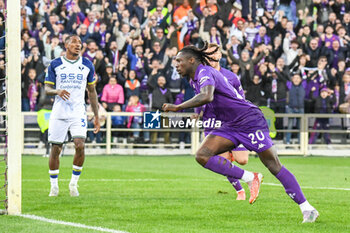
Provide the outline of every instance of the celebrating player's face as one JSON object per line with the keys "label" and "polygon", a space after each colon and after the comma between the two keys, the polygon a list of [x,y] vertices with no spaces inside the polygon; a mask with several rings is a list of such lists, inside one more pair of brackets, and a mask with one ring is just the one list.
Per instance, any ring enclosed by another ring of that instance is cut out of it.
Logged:
{"label": "celebrating player's face", "polygon": [[178,53],[175,60],[176,62],[175,67],[177,72],[183,77],[188,76],[190,67],[191,65],[189,61],[189,59],[186,55],[181,52],[179,53]]}
{"label": "celebrating player's face", "polygon": [[68,42],[67,42],[66,46],[67,52],[72,54],[72,55],[76,56],[80,55],[82,47],[82,43],[80,37],[76,36],[72,36]]}

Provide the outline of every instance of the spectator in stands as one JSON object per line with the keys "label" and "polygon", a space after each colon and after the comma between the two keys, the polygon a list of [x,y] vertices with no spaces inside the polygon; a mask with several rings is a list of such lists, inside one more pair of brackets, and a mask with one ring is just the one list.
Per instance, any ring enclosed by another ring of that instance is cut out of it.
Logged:
{"label": "spectator in stands", "polygon": [[96,12],[94,11],[90,11],[87,15],[87,17],[86,18],[83,14],[82,16],[83,20],[83,24],[85,24],[88,28],[88,32],[91,34],[95,33],[94,32],[95,27],[100,25],[100,23],[98,19],[96,17]]}
{"label": "spectator in stands", "polygon": [[111,37],[111,35],[108,31],[107,33],[107,26],[105,23],[101,23],[99,26],[95,26],[95,28],[94,32],[91,37],[96,43],[100,49],[101,48],[104,49],[109,41]]}
{"label": "spectator in stands", "polygon": [[265,55],[269,53],[265,46],[259,46],[254,49],[253,59],[250,58],[249,51],[247,50],[243,50],[241,54],[241,59],[238,59],[234,57],[235,56],[229,54],[229,59],[233,62],[239,64],[242,74],[243,77],[247,71],[249,77],[253,77],[254,73],[254,67]]}
{"label": "spectator in stands", "polygon": [[[269,69],[271,73],[266,76],[269,77],[267,91],[270,97],[270,108],[276,113],[285,113],[287,88],[286,84],[289,80],[289,75],[286,70],[284,66],[284,60],[281,58],[277,58],[276,67],[273,63],[269,63]],[[283,129],[283,119],[279,118],[280,119],[276,119],[276,129]],[[276,138],[280,139],[282,138],[282,134],[278,133]]]}
{"label": "spectator in stands", "polygon": [[243,42],[244,34],[244,24],[245,20],[244,19],[240,19],[238,20],[236,25],[234,24],[231,26],[230,31],[230,37],[233,36],[234,36],[241,42]]}
{"label": "spectator in stands", "polygon": [[166,83],[171,93],[172,93],[173,99],[176,99],[176,97],[181,91],[181,87],[182,83],[181,78],[177,71],[176,70],[175,66],[176,64],[175,57],[171,57],[168,62],[167,65],[164,70],[165,70],[165,77],[167,77]]}
{"label": "spectator in stands", "polygon": [[[259,30],[260,29],[256,28],[254,21],[249,21],[248,26],[245,30],[246,36],[247,34],[246,38],[248,42],[249,41],[250,45],[251,43],[252,45],[255,38],[256,35],[258,34]],[[272,21],[274,22],[273,19]]]}
{"label": "spectator in stands", "polygon": [[35,69],[32,68],[28,70],[28,79],[29,80],[25,81],[25,87],[27,90],[27,97],[29,101],[29,110],[32,111],[37,111],[38,98],[39,94],[40,85],[37,79],[37,74]]}
{"label": "spectator in stands", "polygon": [[[95,41],[90,39],[91,40],[87,41],[87,47],[85,48],[84,46],[83,50],[85,50],[85,53],[84,51],[83,56],[92,62],[93,62],[94,59],[96,55],[96,53],[98,49],[97,45]],[[86,49],[88,50],[86,51],[85,49]]]}
{"label": "spectator in stands", "polygon": [[128,60],[125,55],[122,58],[121,56],[119,63],[117,67],[117,80],[120,85],[124,86],[125,84],[125,82],[128,76]]}
{"label": "spectator in stands", "polygon": [[[333,105],[335,100],[333,95],[333,91],[328,89],[329,88],[323,87],[325,88],[322,88],[319,95],[315,100],[315,105],[314,112],[317,113],[332,113],[333,111]],[[329,128],[329,118],[316,118],[313,129],[321,130],[328,130]],[[310,139],[309,140],[309,144],[314,144],[316,140],[318,137],[319,133],[311,133]],[[328,133],[323,133],[324,139],[326,144],[328,145],[332,142]]]}
{"label": "spectator in stands", "polygon": [[339,69],[338,68],[338,61],[340,60],[344,60],[346,59],[347,49],[343,47],[340,47],[340,43],[338,40],[334,40],[336,41],[333,41],[331,50],[330,51],[330,58],[328,63],[331,68]]}
{"label": "spectator in stands", "polygon": [[135,48],[135,53],[133,52],[132,41],[130,38],[129,43],[127,46],[127,53],[130,64],[130,69],[135,70],[138,62],[142,62],[143,56],[143,49],[142,45],[137,45]]}
{"label": "spectator in stands", "polygon": [[31,49],[31,53],[30,53],[28,58],[27,59],[26,69],[31,69],[29,68],[35,69],[36,73],[38,76],[44,72],[45,68],[44,61],[45,63],[47,59],[42,56],[41,55],[37,46],[33,46]]}
{"label": "spectator in stands", "polygon": [[270,56],[273,62],[277,61],[277,59],[281,57],[283,52],[282,41],[281,37],[279,36],[275,37],[274,39],[272,47],[271,45],[266,46],[270,49],[268,50],[273,50],[270,52]]}
{"label": "spectator in stands", "polygon": [[332,67],[331,72],[335,79],[335,81],[338,85],[338,87],[341,82],[344,74],[345,74],[346,66],[345,60],[340,59],[338,60],[337,69],[333,68]]}
{"label": "spectator in stands", "polygon": [[96,90],[99,95],[102,94],[102,91],[105,86],[109,81],[110,78],[114,75],[113,70],[113,65],[110,63],[109,62],[106,66],[105,71],[101,76],[96,85]]}
{"label": "spectator in stands", "polygon": [[254,75],[252,79],[250,78],[246,78],[245,81],[245,87],[246,91],[245,96],[247,100],[251,101],[254,105],[259,106],[263,99],[263,95],[264,91],[263,88],[264,88],[262,80],[263,79],[258,76],[260,75]]}
{"label": "spectator in stands", "polygon": [[[127,117],[123,116],[112,116],[111,118],[112,124],[112,128],[116,128],[121,129],[126,128],[126,121]],[[118,138],[122,138],[123,139],[123,143],[126,143],[125,133],[123,132],[117,131],[113,131],[112,133],[113,143],[117,143],[118,142]],[[113,112],[121,112],[121,108],[120,105],[115,105],[113,108]]]}
{"label": "spectator in stands", "polygon": [[199,30],[200,36],[203,41],[206,41],[210,43],[215,43],[222,47],[221,35],[220,34],[215,26],[212,26],[209,31],[210,32],[205,32],[204,29],[204,19],[201,20],[201,25]]}
{"label": "spectator in stands", "polygon": [[161,62],[157,59],[153,59],[151,65],[147,65],[148,61],[146,58],[145,63],[146,74],[147,72],[148,76],[149,74],[147,84],[150,91],[151,92],[158,87],[157,82],[159,76],[165,76],[164,65],[159,63]]}
{"label": "spectator in stands", "polygon": [[[286,109],[288,114],[289,113],[296,114],[294,113],[303,114],[304,112],[304,106],[305,90],[303,86],[302,85],[302,79],[299,73],[295,73],[294,75],[293,73],[292,81],[287,83],[289,91],[288,90],[287,107]],[[294,129],[293,128],[294,121],[296,121],[296,128],[299,129],[300,125],[300,118],[288,118],[288,130]],[[290,141],[292,133],[288,132],[287,134],[286,132],[286,143],[290,145]],[[300,141],[300,135],[298,132],[298,144]]]}
{"label": "spectator in stands", "polygon": [[235,75],[236,73],[236,75],[241,81],[242,82],[243,82],[240,68],[239,64],[235,62],[232,62],[231,67],[230,65],[231,70]]}
{"label": "spectator in stands", "polygon": [[125,83],[125,88],[126,94],[125,92],[126,99],[128,99],[132,96],[140,96],[140,83],[136,78],[136,74],[135,70],[130,70],[129,72],[129,76]]}
{"label": "spectator in stands", "polygon": [[[180,25],[180,20],[184,19],[182,18],[188,15],[188,11],[192,9],[190,5],[188,0],[183,0],[183,4],[182,4],[174,11],[173,18],[175,24]],[[180,32],[177,33],[177,34],[179,49],[182,49],[183,45],[183,44],[180,40]]]}
{"label": "spectator in stands", "polygon": [[303,80],[307,79],[307,74],[310,69],[306,67],[306,65],[309,59],[310,59],[308,55],[304,54],[302,54],[296,58],[298,59],[296,60],[295,61],[295,65],[291,68],[292,73],[299,73],[301,76]]}
{"label": "spectator in stands", "polygon": [[[269,20],[268,18],[268,23],[266,29],[266,35],[271,38],[271,41],[274,41],[276,37],[280,35],[281,34],[282,34],[284,33],[278,30],[277,29],[276,23],[274,19],[270,18]],[[281,27],[280,25],[280,21],[279,24],[280,28]],[[254,36],[253,40],[255,38]]]}
{"label": "spectator in stands", "polygon": [[259,45],[261,44],[265,44],[266,45],[270,44],[271,40],[271,38],[270,37],[266,35],[266,27],[262,26],[259,29],[258,35],[257,33],[253,41],[252,47],[254,48]]}
{"label": "spectator in stands", "polygon": [[235,57],[233,58],[239,59],[240,57],[240,55],[245,47],[246,47],[246,42],[245,38],[242,44],[240,41],[235,37],[237,36],[231,36],[231,37],[230,41],[226,44],[226,48],[228,52],[228,56],[231,57]]}
{"label": "spectator in stands", "polygon": [[191,40],[191,35],[197,28],[198,19],[194,14],[192,10],[189,10],[188,13],[187,17],[184,17],[179,23],[181,28],[180,37],[180,41],[185,45],[189,45]]}
{"label": "spectator in stands", "polygon": [[311,40],[310,41],[309,46],[305,46],[304,49],[305,52],[310,56],[310,60],[307,65],[309,67],[315,67],[317,66],[317,62],[320,57],[326,55],[326,51],[324,47],[323,46],[319,46],[318,43],[317,39],[313,39]]}
{"label": "spectator in stands", "polygon": [[124,104],[124,92],[123,88],[119,83],[118,85],[117,80],[115,76],[111,76],[107,85],[103,88],[101,100],[103,108],[107,110],[108,111],[112,111],[114,106],[117,104],[122,105]]}
{"label": "spectator in stands", "polygon": [[325,29],[325,33],[326,32],[321,38],[325,45],[325,47],[329,49],[332,48],[332,45],[334,41],[339,41],[339,40],[338,36],[337,36],[333,34],[334,30],[334,28],[330,25],[328,24]]}
{"label": "spectator in stands", "polygon": [[78,27],[80,28],[77,28],[76,32],[77,34],[80,38],[83,43],[87,43],[86,42],[91,36],[91,34],[89,33],[87,25],[83,24],[82,24]]}
{"label": "spectator in stands", "polygon": [[[130,112],[141,113],[145,111],[145,107],[139,101],[139,97],[137,96],[130,96],[129,101],[125,111]],[[141,128],[142,120],[142,116],[129,116],[128,121],[127,128],[139,129]],[[138,131],[134,131],[133,133],[134,141],[137,142],[144,142],[148,143],[150,141],[149,134],[147,131],[143,132],[143,140],[140,137],[140,132]]]}
{"label": "spectator in stands", "polygon": [[295,39],[291,41],[289,39],[289,33],[287,33],[285,38],[283,42],[283,50],[287,60],[286,65],[289,66],[294,60],[298,55],[299,51],[298,50],[299,44],[297,40]]}
{"label": "spectator in stands", "polygon": [[[161,111],[164,103],[173,103],[173,98],[171,93],[166,87],[166,78],[163,76],[159,76],[157,80],[157,86],[153,89],[152,96],[152,111]],[[169,144],[170,144],[170,133],[165,131],[164,136],[164,143]],[[158,137],[158,133],[156,132],[152,132],[151,138],[152,144],[156,143]],[[168,125],[168,118],[164,118],[164,121],[163,121],[163,117],[161,121],[161,122],[165,122],[166,125]]]}
{"label": "spectator in stands", "polygon": [[51,42],[52,43],[48,43],[45,41],[48,41],[47,38],[51,33],[48,31],[44,34],[43,39],[43,40],[45,48],[45,56],[50,60],[52,60],[62,55],[63,50],[59,45],[59,38],[56,36],[52,37]]}

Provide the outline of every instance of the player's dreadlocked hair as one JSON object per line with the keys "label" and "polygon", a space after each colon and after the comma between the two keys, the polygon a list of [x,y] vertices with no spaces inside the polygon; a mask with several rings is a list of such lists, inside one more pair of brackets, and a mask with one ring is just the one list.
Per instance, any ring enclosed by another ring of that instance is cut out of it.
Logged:
{"label": "player's dreadlocked hair", "polygon": [[208,49],[208,42],[205,42],[203,47],[202,48],[198,48],[192,45],[186,46],[182,49],[181,48],[180,52],[192,55],[192,56],[203,64],[206,65],[210,66],[209,60],[210,61],[218,62],[218,60],[212,58],[211,55],[217,52],[219,48],[220,47],[215,48],[213,51],[209,52],[205,51]]}

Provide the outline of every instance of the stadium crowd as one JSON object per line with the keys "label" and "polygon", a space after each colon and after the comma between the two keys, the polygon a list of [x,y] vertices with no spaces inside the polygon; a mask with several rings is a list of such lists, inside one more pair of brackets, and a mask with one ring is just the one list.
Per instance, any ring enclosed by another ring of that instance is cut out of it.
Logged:
{"label": "stadium crowd", "polygon": [[[220,65],[231,70],[240,78],[247,99],[259,106],[268,106],[277,113],[339,113],[339,105],[350,101],[350,0],[253,0],[249,1],[229,0],[177,0],[173,1],[159,0],[21,0],[22,41],[22,111],[36,111],[42,107],[40,103],[43,96],[43,82],[49,61],[65,54],[64,41],[69,34],[75,33],[80,36],[83,43],[83,55],[95,64],[97,83],[97,90],[102,111],[123,111],[138,112],[161,109],[163,102],[180,103],[192,97],[194,93],[186,79],[181,79],[174,66],[174,57],[179,49],[190,44],[201,47],[205,41],[218,44],[223,54]],[[142,117],[113,117],[113,127],[139,128],[142,122]],[[0,33],[4,36],[4,0],[0,0]],[[0,56],[0,78],[4,76],[4,52]],[[158,136],[145,134],[144,139],[155,142]],[[327,128],[328,122],[318,122],[320,127]],[[282,121],[278,119],[276,127],[282,129]],[[186,135],[182,135],[181,141],[189,141],[184,139]],[[169,136],[165,136],[165,141],[169,141]],[[0,39],[0,47],[4,45]],[[138,131],[133,136],[138,137]]]}

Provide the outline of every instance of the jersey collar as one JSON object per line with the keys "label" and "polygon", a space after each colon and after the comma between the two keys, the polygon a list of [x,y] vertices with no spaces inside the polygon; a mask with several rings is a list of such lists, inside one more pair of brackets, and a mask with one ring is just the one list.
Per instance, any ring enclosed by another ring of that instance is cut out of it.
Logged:
{"label": "jersey collar", "polygon": [[76,60],[74,61],[73,62],[69,60],[64,56],[62,56],[65,61],[71,64],[73,64],[77,63],[80,59],[82,57],[78,56],[80,57]]}

